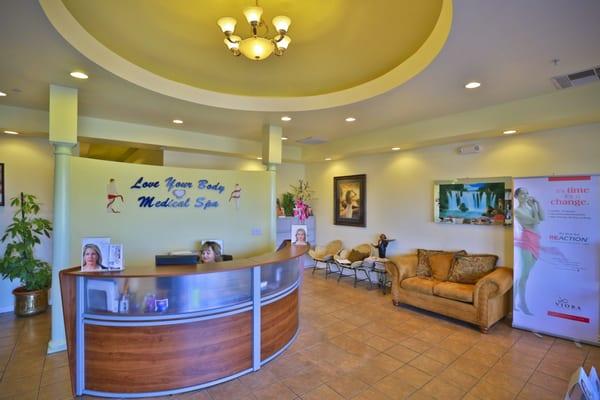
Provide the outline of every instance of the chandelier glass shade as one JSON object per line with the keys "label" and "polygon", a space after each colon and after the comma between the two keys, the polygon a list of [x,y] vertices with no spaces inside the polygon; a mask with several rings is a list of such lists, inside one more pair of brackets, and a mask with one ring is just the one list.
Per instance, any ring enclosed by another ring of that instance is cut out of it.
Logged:
{"label": "chandelier glass shade", "polygon": [[263,10],[261,6],[256,5],[244,8],[243,13],[252,30],[252,37],[244,38],[234,35],[235,27],[237,23],[236,19],[231,17],[223,17],[218,19],[217,23],[225,35],[224,43],[233,55],[238,56],[241,54],[250,59],[257,61],[266,59],[272,54],[279,56],[283,55],[292,40],[287,34],[289,27],[291,23],[291,19],[285,16],[276,16],[272,21],[277,33],[273,38],[267,38],[259,35],[258,32],[259,27],[264,27],[268,35],[268,28],[266,24],[262,19]]}

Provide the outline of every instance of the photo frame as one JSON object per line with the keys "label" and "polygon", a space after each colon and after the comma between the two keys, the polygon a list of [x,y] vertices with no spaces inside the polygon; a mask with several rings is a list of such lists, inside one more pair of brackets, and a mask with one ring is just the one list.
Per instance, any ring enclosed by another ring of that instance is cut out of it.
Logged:
{"label": "photo frame", "polygon": [[0,206],[5,206],[5,188],[4,169],[4,163],[0,163]]}
{"label": "photo frame", "polygon": [[[309,239],[307,225],[292,225],[291,228],[291,235],[290,240],[291,238],[292,245],[307,245],[309,241]],[[302,240],[302,232],[304,232],[304,240]]]}
{"label": "photo frame", "polygon": [[106,237],[86,237],[82,239],[81,256],[81,270],[86,272],[103,271],[108,270],[109,249],[110,245],[110,238]]}
{"label": "photo frame", "polygon": [[366,174],[348,176],[334,177],[334,224],[361,227],[366,227]]}
{"label": "photo frame", "polygon": [[435,223],[450,224],[493,225],[512,225],[512,214],[511,179],[506,177],[497,178],[457,179],[449,181],[434,181],[434,219]]}

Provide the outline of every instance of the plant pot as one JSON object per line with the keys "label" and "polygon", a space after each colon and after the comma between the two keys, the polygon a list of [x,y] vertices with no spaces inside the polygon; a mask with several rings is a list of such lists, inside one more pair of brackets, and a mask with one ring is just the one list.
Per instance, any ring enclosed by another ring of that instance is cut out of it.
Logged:
{"label": "plant pot", "polygon": [[31,316],[45,312],[48,306],[48,290],[44,289],[33,291],[27,291],[24,287],[20,287],[13,290],[13,293],[15,297],[15,304],[14,311],[17,316],[26,317]]}

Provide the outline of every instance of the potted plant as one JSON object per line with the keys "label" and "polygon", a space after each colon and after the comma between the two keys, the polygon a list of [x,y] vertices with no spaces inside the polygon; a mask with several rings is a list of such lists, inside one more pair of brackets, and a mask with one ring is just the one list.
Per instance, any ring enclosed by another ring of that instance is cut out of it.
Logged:
{"label": "potted plant", "polygon": [[49,237],[53,226],[49,220],[39,217],[40,206],[37,199],[34,195],[21,193],[19,197],[11,199],[11,206],[17,208],[11,223],[7,228],[0,241],[7,244],[4,255],[0,260],[0,274],[3,279],[20,279],[21,286],[13,290],[15,297],[15,313],[19,316],[29,316],[43,312],[47,309],[48,301],[48,289],[51,283],[51,266],[46,262],[35,258],[34,253],[35,246],[41,243],[40,238],[44,236]]}
{"label": "potted plant", "polygon": [[293,216],[295,204],[294,197],[293,193],[287,192],[283,194],[282,201],[282,206],[284,210],[285,214],[285,216]]}

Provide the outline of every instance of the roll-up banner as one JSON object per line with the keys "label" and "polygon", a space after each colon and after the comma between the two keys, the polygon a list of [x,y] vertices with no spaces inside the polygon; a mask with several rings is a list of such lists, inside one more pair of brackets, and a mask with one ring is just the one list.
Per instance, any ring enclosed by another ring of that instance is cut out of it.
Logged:
{"label": "roll-up banner", "polygon": [[513,326],[529,330],[598,345],[600,341],[600,176],[551,176],[553,177],[514,178],[514,279]]}

